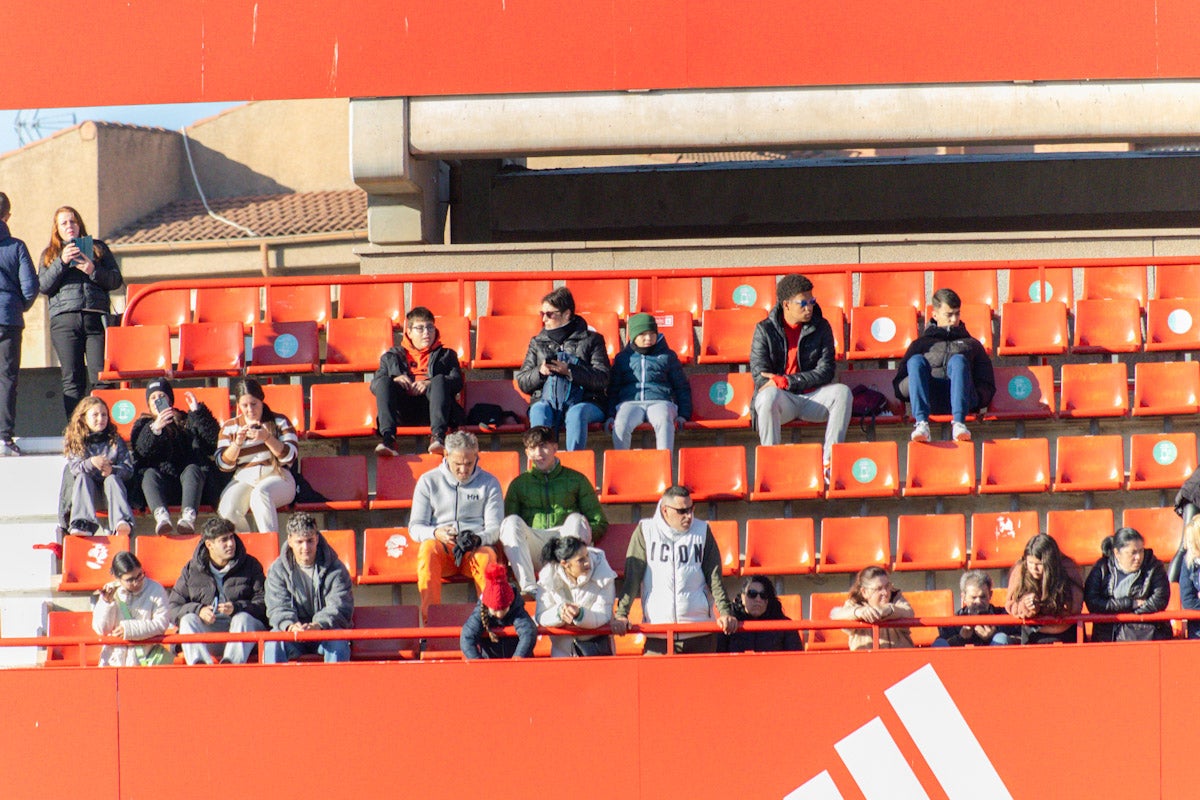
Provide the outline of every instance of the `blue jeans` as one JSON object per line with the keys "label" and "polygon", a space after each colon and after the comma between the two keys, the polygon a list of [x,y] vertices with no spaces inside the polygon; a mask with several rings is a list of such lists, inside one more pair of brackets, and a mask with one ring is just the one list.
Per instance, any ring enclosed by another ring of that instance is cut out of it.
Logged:
{"label": "blue jeans", "polygon": [[591,402],[581,402],[573,404],[563,413],[557,411],[546,401],[540,400],[531,404],[529,411],[530,426],[545,426],[557,430],[565,425],[566,436],[565,451],[582,450],[586,445],[589,424],[602,422],[605,418],[604,411]]}
{"label": "blue jeans", "polygon": [[978,399],[966,356],[961,354],[955,354],[946,363],[946,378],[942,379],[933,377],[931,367],[924,355],[914,355],[907,360],[908,378],[908,390],[913,417],[918,421],[928,421],[930,413],[943,413],[950,412],[955,422],[965,422],[966,415],[978,406]]}
{"label": "blue jeans", "polygon": [[350,660],[350,645],[348,641],[335,640],[315,642],[270,641],[265,643],[263,658],[265,663],[285,663],[303,654],[316,653],[322,654],[325,663],[345,662]]}

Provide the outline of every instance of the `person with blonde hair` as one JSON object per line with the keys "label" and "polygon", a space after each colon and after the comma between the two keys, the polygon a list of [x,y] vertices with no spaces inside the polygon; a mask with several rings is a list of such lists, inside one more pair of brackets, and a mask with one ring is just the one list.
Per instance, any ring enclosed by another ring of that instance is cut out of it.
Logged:
{"label": "person with blonde hair", "polygon": [[104,498],[113,531],[125,536],[132,532],[133,517],[125,483],[133,474],[133,464],[130,451],[111,420],[107,406],[102,399],[90,396],[82,399],[72,413],[63,435],[64,455],[67,460],[66,479],[71,481],[70,502],[70,534],[87,535],[99,528],[96,512],[100,497]]}
{"label": "person with blonde hair", "polygon": [[[886,569],[878,566],[868,566],[857,573],[850,588],[849,596],[843,605],[832,609],[830,618],[836,620],[854,620],[871,623],[889,620],[913,618],[913,609],[901,591],[892,584]],[[879,628],[879,649],[914,647],[909,627],[889,627]],[[873,634],[870,628],[844,629],[849,638],[849,646],[851,651],[873,649]]]}
{"label": "person with blonde hair", "polygon": [[[1183,537],[1183,547],[1184,555],[1182,568],[1179,577],[1180,596],[1182,606],[1185,610],[1200,611],[1200,514],[1190,518],[1184,526]],[[1193,639],[1200,638],[1200,620],[1188,620],[1188,638]]]}

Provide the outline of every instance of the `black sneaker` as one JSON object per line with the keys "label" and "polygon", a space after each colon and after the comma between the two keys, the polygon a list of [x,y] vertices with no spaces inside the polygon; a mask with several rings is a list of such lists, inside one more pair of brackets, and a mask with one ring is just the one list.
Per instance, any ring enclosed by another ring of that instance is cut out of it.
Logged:
{"label": "black sneaker", "polygon": [[22,452],[12,439],[8,439],[6,440],[0,440],[0,457],[12,457],[21,456]]}

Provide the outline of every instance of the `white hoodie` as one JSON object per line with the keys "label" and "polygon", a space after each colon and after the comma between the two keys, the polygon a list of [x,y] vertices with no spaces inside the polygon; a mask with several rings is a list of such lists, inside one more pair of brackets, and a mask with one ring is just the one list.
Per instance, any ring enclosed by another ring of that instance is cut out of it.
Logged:
{"label": "white hoodie", "polygon": [[[606,625],[612,620],[616,573],[607,562],[603,549],[587,547],[592,571],[578,579],[571,579],[558,563],[548,563],[542,568],[538,579],[537,618],[538,624],[547,627],[563,627],[559,611],[563,604],[570,603],[578,605],[583,611],[583,619],[573,627],[592,629]],[[572,656],[572,636],[553,636],[551,651],[553,657]]]}
{"label": "white hoodie", "polygon": [[[138,595],[129,595],[124,588],[118,588],[113,601],[108,603],[100,594],[93,610],[93,630],[99,635],[109,635],[119,622],[123,622],[126,640],[139,641],[162,635],[167,629],[169,621],[167,592],[162,585],[147,576],[143,590]],[[126,647],[106,645],[101,651],[99,662],[100,666],[138,666],[137,646]],[[117,601],[117,597],[125,601],[134,619],[130,620],[124,619]]]}

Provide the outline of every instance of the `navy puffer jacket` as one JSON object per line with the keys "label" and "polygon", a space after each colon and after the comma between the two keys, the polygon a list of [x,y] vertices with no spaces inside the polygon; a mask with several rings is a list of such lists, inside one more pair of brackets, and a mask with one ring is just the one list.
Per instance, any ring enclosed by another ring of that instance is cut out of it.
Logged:
{"label": "navy puffer jacket", "polygon": [[664,336],[659,334],[658,339],[647,354],[641,353],[629,342],[614,359],[608,393],[608,416],[614,416],[618,404],[628,401],[672,401],[677,405],[679,418],[691,419],[692,401],[690,387],[678,356],[667,344]]}

